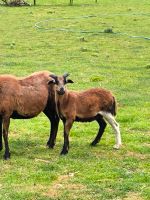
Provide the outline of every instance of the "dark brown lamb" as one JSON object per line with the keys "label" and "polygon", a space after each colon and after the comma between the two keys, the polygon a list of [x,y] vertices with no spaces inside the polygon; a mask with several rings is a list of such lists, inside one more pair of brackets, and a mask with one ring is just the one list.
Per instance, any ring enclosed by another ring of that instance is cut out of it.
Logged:
{"label": "dark brown lamb", "polygon": [[54,90],[52,85],[50,86],[46,83],[51,79],[48,75],[53,74],[48,71],[43,71],[34,73],[27,77],[23,78],[18,78],[14,76],[10,75],[1,75],[0,78],[0,151],[3,147],[2,142],[2,132],[3,134],[4,142],[5,146],[5,150],[4,159],[10,159],[10,154],[8,142],[8,131],[10,122],[10,118],[19,119],[25,119],[32,118],[38,115],[39,113],[44,112],[49,119],[51,123],[51,128],[50,135],[49,139],[47,143],[48,146],[53,148],[54,145],[58,127],[59,119],[56,112],[55,105],[55,99],[54,94],[55,96]]}
{"label": "dark brown lamb", "polygon": [[121,145],[121,138],[120,134],[119,125],[115,120],[114,116],[116,115],[116,102],[115,98],[110,91],[104,89],[98,88],[89,89],[82,92],[70,91],[64,86],[68,83],[73,83],[73,81],[69,79],[67,79],[68,74],[64,74],[66,75],[60,76],[50,75],[53,80],[53,81],[49,81],[49,85],[50,84],[54,82],[55,84],[56,99],[55,100],[58,114],[63,121],[64,125],[64,145],[61,154],[64,154],[68,153],[69,147],[69,133],[74,121],[79,121],[84,122],[96,120],[98,123],[100,127],[97,135],[93,142],[90,144],[95,145],[99,142],[104,131],[106,126],[106,121],[111,125],[115,132],[116,139],[116,143],[113,148],[119,149]]}

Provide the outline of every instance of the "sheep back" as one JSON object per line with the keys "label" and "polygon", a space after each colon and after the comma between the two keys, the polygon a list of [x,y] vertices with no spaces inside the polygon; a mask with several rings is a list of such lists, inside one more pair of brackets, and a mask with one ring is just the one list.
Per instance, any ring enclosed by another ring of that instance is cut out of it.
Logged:
{"label": "sheep back", "polygon": [[27,77],[23,78],[18,78],[14,76],[6,75],[4,75],[0,76],[0,102],[1,100],[0,108],[0,114],[2,114],[6,113],[9,115],[13,114],[13,112],[15,112],[22,116],[29,117],[33,117],[37,115],[42,111],[43,111],[47,103],[48,99],[49,91],[49,87],[47,83],[49,79],[50,72],[46,71],[42,71],[44,72],[37,72]]}
{"label": "sheep back", "polygon": [[85,91],[82,92],[68,91],[67,97],[63,100],[63,102],[60,101],[61,105],[60,106],[60,114],[61,112],[63,116],[69,116],[71,115],[75,117],[84,118],[90,118],[96,116],[99,111],[103,111],[112,113],[114,116],[116,112],[116,104],[115,99],[111,92],[107,90],[99,88],[92,88],[94,89],[89,89]]}

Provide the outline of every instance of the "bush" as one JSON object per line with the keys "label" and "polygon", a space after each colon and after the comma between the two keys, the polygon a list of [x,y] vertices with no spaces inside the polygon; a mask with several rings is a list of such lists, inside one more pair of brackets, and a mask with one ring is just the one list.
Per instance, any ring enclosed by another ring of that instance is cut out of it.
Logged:
{"label": "bush", "polygon": [[2,0],[3,3],[5,3],[5,5],[10,6],[22,6],[27,5],[25,6],[29,5],[27,6],[31,5],[29,4],[23,0]]}

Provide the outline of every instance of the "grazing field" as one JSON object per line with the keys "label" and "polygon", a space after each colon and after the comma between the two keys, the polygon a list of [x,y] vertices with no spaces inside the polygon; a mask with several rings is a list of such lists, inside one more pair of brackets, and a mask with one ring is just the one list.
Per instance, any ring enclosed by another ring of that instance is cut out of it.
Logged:
{"label": "grazing field", "polygon": [[[69,7],[69,0],[37,0],[37,6],[23,7],[8,7],[0,6],[0,74],[13,74],[19,76],[25,76],[35,71],[44,70],[48,70],[58,74],[69,72],[71,77],[75,83],[67,86],[74,90],[82,90],[93,87],[103,87],[113,91],[118,101],[118,111],[117,120],[120,124],[123,145],[121,149],[117,151],[113,149],[114,141],[115,143],[113,129],[108,125],[100,143],[95,147],[91,147],[90,144],[94,138],[98,130],[98,126],[96,122],[88,123],[75,123],[71,131],[70,140],[70,150],[68,155],[64,156],[59,156],[63,143],[63,128],[62,123],[60,123],[56,146],[53,150],[46,148],[46,144],[49,134],[49,123],[46,117],[42,114],[35,118],[30,120],[11,120],[9,139],[11,154],[11,158],[8,162],[3,160],[4,148],[0,153],[0,200],[117,200],[150,200],[150,94],[150,0],[106,0],[100,1],[96,4],[94,0],[74,0],[74,5]],[[140,37],[129,37],[131,36],[142,36]]]}

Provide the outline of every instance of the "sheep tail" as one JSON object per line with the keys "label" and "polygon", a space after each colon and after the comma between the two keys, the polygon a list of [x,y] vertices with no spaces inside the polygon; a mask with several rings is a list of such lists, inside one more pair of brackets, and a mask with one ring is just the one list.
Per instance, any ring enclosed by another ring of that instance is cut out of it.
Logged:
{"label": "sheep tail", "polygon": [[117,103],[115,97],[113,97],[112,111],[112,115],[116,116],[117,110]]}

